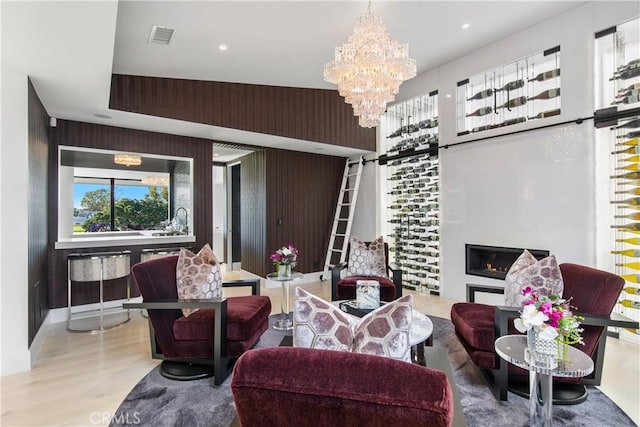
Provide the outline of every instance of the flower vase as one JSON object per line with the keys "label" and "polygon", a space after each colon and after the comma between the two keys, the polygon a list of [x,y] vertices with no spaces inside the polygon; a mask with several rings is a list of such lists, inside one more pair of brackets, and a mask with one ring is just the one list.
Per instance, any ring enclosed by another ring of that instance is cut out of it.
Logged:
{"label": "flower vase", "polygon": [[291,278],[291,264],[277,264],[277,270],[278,278],[282,279],[286,279]]}
{"label": "flower vase", "polygon": [[558,358],[559,354],[558,341],[555,339],[546,339],[540,336],[539,331],[532,327],[527,334],[527,344],[526,359],[529,364],[544,369],[555,369],[558,365]]}

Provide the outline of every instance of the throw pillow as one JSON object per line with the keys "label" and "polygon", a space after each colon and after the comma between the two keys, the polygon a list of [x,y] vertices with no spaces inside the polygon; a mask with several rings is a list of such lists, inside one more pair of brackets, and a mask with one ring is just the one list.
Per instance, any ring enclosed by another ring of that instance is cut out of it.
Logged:
{"label": "throw pillow", "polygon": [[345,314],[336,306],[298,287],[295,291],[293,340],[294,346],[328,350],[349,351],[360,353],[377,355],[410,362],[410,327],[412,315],[412,295],[408,295],[388,303],[366,315],[361,319]]}
{"label": "throw pillow", "polygon": [[350,242],[350,246],[347,273],[347,276],[375,276],[388,278],[386,266],[386,257],[383,238],[382,236],[368,244],[352,235]]}
{"label": "throw pillow", "polygon": [[513,264],[506,275],[505,282],[505,305],[511,307],[520,307],[523,303],[523,296],[521,290],[528,286],[532,288],[539,295],[556,295],[561,296],[563,291],[563,281],[557,261],[553,254],[539,261],[525,249],[524,251]]}
{"label": "throw pillow", "polygon": [[[208,299],[222,297],[222,281],[220,267],[216,258],[209,244],[207,244],[196,254],[186,249],[181,248],[176,267],[176,283],[179,300],[194,299]],[[198,309],[183,309],[183,316],[188,316]]]}

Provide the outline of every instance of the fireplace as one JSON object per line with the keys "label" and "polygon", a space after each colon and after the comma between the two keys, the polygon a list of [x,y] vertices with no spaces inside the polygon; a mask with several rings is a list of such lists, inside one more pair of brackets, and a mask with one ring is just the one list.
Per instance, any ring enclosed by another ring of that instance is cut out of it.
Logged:
{"label": "fireplace", "polygon": [[[523,248],[518,248],[500,247],[469,244],[465,244],[465,270],[466,274],[504,280],[508,271],[511,266],[524,250]],[[549,256],[549,250],[543,250],[527,249],[537,260]]]}

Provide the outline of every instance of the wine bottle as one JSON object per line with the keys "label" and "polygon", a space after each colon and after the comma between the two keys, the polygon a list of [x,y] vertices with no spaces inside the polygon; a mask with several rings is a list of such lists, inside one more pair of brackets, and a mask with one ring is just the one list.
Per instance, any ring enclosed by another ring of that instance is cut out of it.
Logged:
{"label": "wine bottle", "polygon": [[503,90],[509,90],[509,91],[518,89],[523,87],[525,82],[521,79],[513,81],[512,81],[506,84],[501,88],[500,89],[496,89],[496,91]]}
{"label": "wine bottle", "polygon": [[624,300],[619,301],[619,303],[628,308],[640,309],[640,301],[634,301],[626,299],[622,299]]}
{"label": "wine bottle", "polygon": [[640,131],[631,131],[633,132],[628,132],[628,133],[624,135],[620,135],[616,136],[617,139],[628,138],[632,138],[640,136]]}
{"label": "wine bottle", "polygon": [[428,122],[427,128],[434,128],[438,126],[439,122],[437,117],[435,117],[429,124]]}
{"label": "wine bottle", "polygon": [[623,194],[640,195],[640,187],[637,187],[633,188],[625,190],[615,191],[615,194]]}
{"label": "wine bottle", "polygon": [[489,114],[494,110],[491,106],[486,106],[488,107],[483,107],[478,109],[472,113],[466,115],[466,117],[470,117],[475,116],[480,117]]}
{"label": "wine bottle", "polygon": [[403,192],[400,190],[394,190],[392,191],[387,193],[387,194],[392,195],[401,195]]}
{"label": "wine bottle", "polygon": [[527,120],[526,117],[520,117],[518,118],[517,118],[506,120],[498,125],[500,126],[499,127],[507,126],[515,124],[524,122]]}
{"label": "wine bottle", "polygon": [[628,268],[638,270],[640,270],[640,262],[632,262],[630,263],[616,263],[616,266]]}
{"label": "wine bottle", "polygon": [[618,100],[612,102],[612,105],[625,104],[632,104],[638,102],[640,102],[640,94],[634,94],[636,95],[627,96]]}
{"label": "wine bottle", "polygon": [[640,83],[634,83],[625,88],[620,89],[619,88],[618,93],[623,93],[631,91],[640,89]]}
{"label": "wine bottle", "polygon": [[395,210],[400,209],[404,208],[403,207],[402,205],[394,204],[393,204],[389,206],[389,209]]}
{"label": "wine bottle", "polygon": [[640,127],[640,119],[634,119],[636,120],[631,120],[615,127],[614,129],[627,128],[636,128]]}
{"label": "wine bottle", "polygon": [[483,90],[475,94],[469,98],[467,98],[467,101],[483,99],[489,97],[493,95],[493,90],[494,89],[490,88],[489,89]]}
{"label": "wine bottle", "polygon": [[617,169],[615,170],[626,170],[633,171],[640,170],[639,165],[638,163],[632,163],[625,166],[615,168]]}
{"label": "wine bottle", "polygon": [[496,108],[496,109],[507,108],[511,108],[524,105],[527,101],[527,99],[525,96],[521,96],[516,98],[512,99],[497,107]]}
{"label": "wine bottle", "polygon": [[[622,255],[624,256],[635,257],[640,257],[640,250],[638,249],[625,249],[627,250],[611,251],[612,254]],[[640,224],[639,227],[635,229],[640,229]]]}
{"label": "wine bottle", "polygon": [[635,90],[630,90],[626,92],[620,93],[615,96],[616,99],[623,98],[640,94],[640,89],[633,89]]}
{"label": "wine bottle", "polygon": [[640,67],[636,67],[634,68],[629,68],[622,70],[624,71],[614,73],[614,75],[608,80],[612,81],[618,79],[622,80],[626,80],[640,75]]}
{"label": "wine bottle", "polygon": [[628,172],[623,174],[610,176],[611,179],[640,179],[640,172],[636,171],[631,171],[633,172]]}
{"label": "wine bottle", "polygon": [[626,218],[636,220],[640,220],[640,212],[635,212],[637,213],[633,213],[624,215],[614,215],[614,218]]}
{"label": "wine bottle", "polygon": [[421,129],[426,129],[431,122],[431,119],[424,119],[426,120],[422,120],[418,123],[418,127]]}
{"label": "wine bottle", "polygon": [[553,88],[555,89],[550,89],[542,92],[535,96],[527,98],[529,99],[527,100],[545,100],[554,98],[560,96],[560,88]]}
{"label": "wine bottle", "polygon": [[620,159],[620,161],[625,162],[640,162],[640,157],[639,155],[635,155],[622,159]]}
{"label": "wine bottle", "polygon": [[[636,283],[640,283],[640,275],[638,274],[635,274],[631,275],[623,275],[621,276],[624,280]],[[631,294],[640,295],[640,288],[636,287],[626,287],[622,289],[627,293]]]}
{"label": "wine bottle", "polygon": [[473,128],[471,132],[478,132],[491,129],[491,125],[484,125],[482,126],[481,126]]}
{"label": "wine bottle", "polygon": [[543,81],[560,76],[560,68],[557,69],[539,73],[536,77],[533,78],[528,80],[529,82],[536,81]]}
{"label": "wine bottle", "polygon": [[[617,229],[628,230],[640,231],[640,223],[630,223],[632,224],[616,225],[611,225],[611,228]],[[617,253],[616,251],[612,251],[612,253]],[[633,255],[628,255],[631,256],[635,256]],[[628,254],[624,254],[622,255],[626,255]]]}
{"label": "wine bottle", "polygon": [[638,138],[633,138],[626,141],[617,143],[614,145],[618,146],[622,145],[629,146],[637,146],[640,139]]}
{"label": "wine bottle", "polygon": [[640,197],[636,198],[632,198],[621,200],[611,201],[612,204],[617,204],[636,205],[640,205]]}
{"label": "wine bottle", "polygon": [[614,151],[610,154],[640,154],[640,146],[631,146],[622,150]]}
{"label": "wine bottle", "polygon": [[543,111],[533,116],[529,116],[529,119],[537,119],[550,117],[558,115],[561,113],[561,109],[555,109],[551,110]]}

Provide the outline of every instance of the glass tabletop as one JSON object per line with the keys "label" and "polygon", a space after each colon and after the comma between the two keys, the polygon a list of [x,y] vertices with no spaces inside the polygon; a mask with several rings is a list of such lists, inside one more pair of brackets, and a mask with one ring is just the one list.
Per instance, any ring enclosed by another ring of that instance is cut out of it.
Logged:
{"label": "glass tabletop", "polygon": [[267,274],[266,278],[270,280],[285,282],[286,281],[290,281],[302,279],[305,276],[301,273],[297,272],[292,272],[290,276],[288,277],[280,277],[277,272],[274,272]]}
{"label": "glass tabletop", "polygon": [[515,365],[527,370],[533,370],[540,373],[551,375],[555,377],[583,377],[590,374],[593,370],[594,365],[592,359],[583,352],[576,348],[569,346],[568,357],[566,361],[559,361],[558,366],[553,369],[544,368],[530,365],[525,361],[525,350],[527,347],[527,339],[526,335],[508,335],[498,338],[495,342],[495,349],[498,355],[505,360]]}

